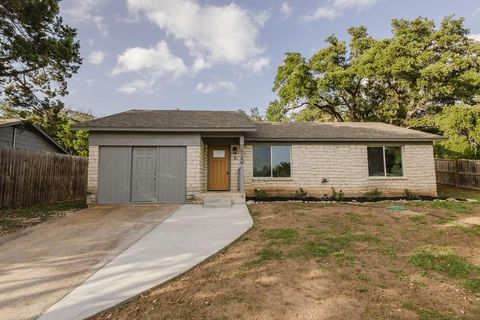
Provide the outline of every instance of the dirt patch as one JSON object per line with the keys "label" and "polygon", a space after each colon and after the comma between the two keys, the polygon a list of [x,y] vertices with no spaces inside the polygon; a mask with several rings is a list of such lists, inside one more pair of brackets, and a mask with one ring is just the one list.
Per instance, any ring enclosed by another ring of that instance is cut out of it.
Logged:
{"label": "dirt patch", "polygon": [[463,218],[457,221],[459,223],[471,225],[480,225],[480,216],[472,216],[474,217],[469,217]]}
{"label": "dirt patch", "polygon": [[[460,217],[458,211],[435,207],[432,203],[407,205],[415,214],[404,214],[387,209],[388,204],[356,205],[336,204],[268,203],[250,207],[256,226],[226,250],[171,283],[152,290],[121,306],[103,313],[94,319],[298,319],[457,319],[478,319],[480,315],[480,301],[478,296],[466,288],[463,283],[436,272],[426,273],[409,261],[411,254],[419,247],[431,244],[448,247],[473,262],[480,246],[480,237],[459,228],[438,228],[439,223]],[[480,207],[471,207],[471,213],[480,212]]]}
{"label": "dirt patch", "polygon": [[12,235],[17,237],[0,245],[0,319],[32,319],[37,317],[102,266],[108,262],[161,222],[175,209],[178,205],[127,205],[121,206],[105,205],[79,211],[74,214],[62,217],[33,227]]}
{"label": "dirt patch", "polygon": [[4,209],[0,210],[0,237],[31,227],[40,223],[48,221],[77,211],[86,207],[85,201],[74,201],[72,202],[65,202],[48,205],[36,206],[14,209]]}

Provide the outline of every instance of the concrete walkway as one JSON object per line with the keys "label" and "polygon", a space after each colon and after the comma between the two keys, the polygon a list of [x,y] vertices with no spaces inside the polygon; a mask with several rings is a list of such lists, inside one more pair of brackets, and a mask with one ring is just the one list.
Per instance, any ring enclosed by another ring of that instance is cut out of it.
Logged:
{"label": "concrete walkway", "polygon": [[252,226],[253,222],[245,205],[236,205],[231,208],[225,208],[205,209],[198,205],[184,205],[162,223],[121,254],[54,305],[39,319],[43,320],[60,319],[83,319],[115,305],[144,291],[161,284],[185,272],[234,241]]}

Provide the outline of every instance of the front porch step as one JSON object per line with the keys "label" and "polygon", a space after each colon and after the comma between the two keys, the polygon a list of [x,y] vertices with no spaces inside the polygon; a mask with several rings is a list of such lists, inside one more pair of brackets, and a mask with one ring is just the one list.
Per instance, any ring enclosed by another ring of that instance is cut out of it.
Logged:
{"label": "front porch step", "polygon": [[228,208],[232,206],[232,199],[228,198],[219,198],[209,197],[204,199],[203,200],[203,207],[206,208]]}
{"label": "front porch step", "polygon": [[245,204],[245,194],[240,192],[204,192],[206,193],[199,194],[197,198],[197,203],[212,205],[216,207],[220,203],[225,206],[230,207],[234,204]]}

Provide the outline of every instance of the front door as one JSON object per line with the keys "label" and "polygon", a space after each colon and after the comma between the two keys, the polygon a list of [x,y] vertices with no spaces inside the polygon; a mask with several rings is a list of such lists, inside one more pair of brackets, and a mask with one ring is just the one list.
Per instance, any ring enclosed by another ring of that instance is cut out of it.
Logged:
{"label": "front door", "polygon": [[227,191],[231,188],[229,187],[230,182],[229,175],[230,177],[229,166],[229,148],[227,147],[209,146],[208,151],[208,189],[214,191]]}

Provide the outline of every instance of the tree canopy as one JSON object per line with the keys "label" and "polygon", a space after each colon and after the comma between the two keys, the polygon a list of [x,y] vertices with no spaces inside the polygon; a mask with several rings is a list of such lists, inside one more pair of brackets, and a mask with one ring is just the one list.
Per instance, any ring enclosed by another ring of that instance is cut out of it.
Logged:
{"label": "tree canopy", "polygon": [[430,115],[418,118],[414,120],[409,124],[415,128],[442,134],[450,139],[435,144],[435,153],[437,157],[446,158],[457,158],[480,159],[480,105],[474,106],[456,105],[454,106],[446,107],[439,113],[435,115]]}
{"label": "tree canopy", "polygon": [[3,0],[0,4],[0,85],[3,102],[13,106],[38,111],[47,108],[58,107],[59,101],[54,99],[58,96],[63,96],[68,93],[66,80],[76,73],[81,63],[79,52],[79,43],[75,40],[76,30],[64,24],[59,12],[58,0],[29,1],[17,0]]}
{"label": "tree canopy", "polygon": [[468,38],[469,30],[465,27],[463,18],[456,18],[449,16],[444,19],[437,28],[433,21],[423,18],[411,20],[396,19],[392,20],[392,37],[385,39],[376,39],[368,35],[366,27],[353,27],[348,30],[350,41],[348,45],[333,35],[326,39],[327,46],[307,59],[297,52],[286,52],[283,63],[279,66],[272,90],[278,94],[279,99],[271,103],[267,109],[266,118],[271,121],[281,121],[288,117],[295,120],[378,121],[400,125],[407,125],[409,121],[418,117],[438,113],[446,107],[459,103],[470,105],[477,103],[480,92],[480,44]]}
{"label": "tree canopy", "polygon": [[76,38],[76,30],[64,24],[62,18],[59,14],[59,0],[3,0],[0,4],[0,94],[1,110],[5,116],[18,117],[27,119],[38,125],[49,134],[72,151],[86,155],[86,133],[79,132],[75,133],[70,129],[71,124],[77,121],[72,115],[72,111],[65,108],[60,98],[68,94],[67,85],[67,79],[77,72],[82,61],[79,51],[80,46]]}

